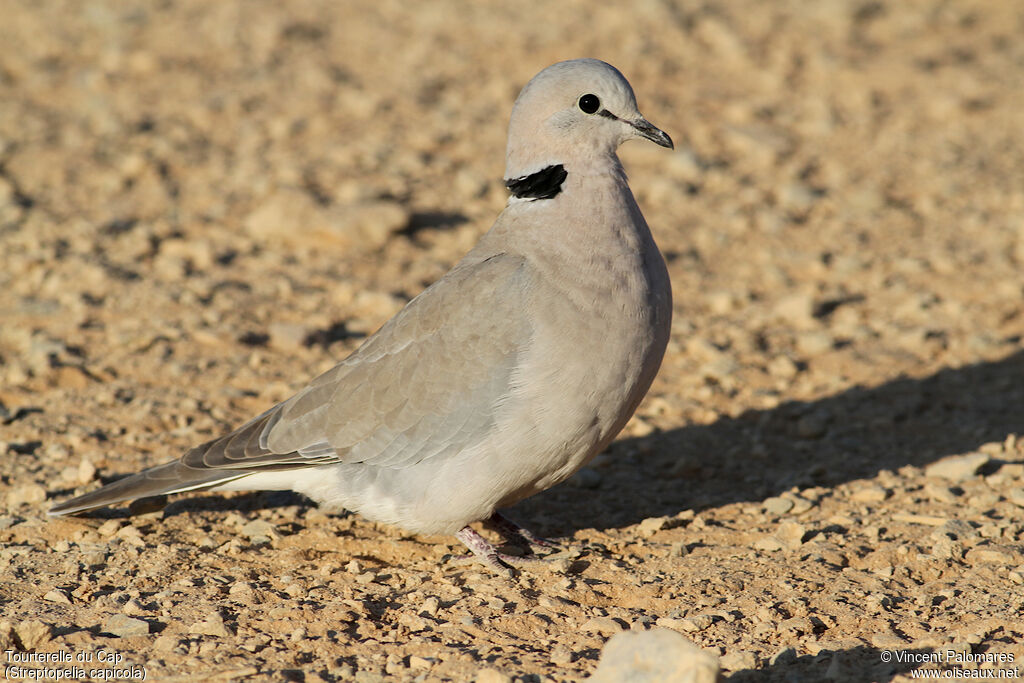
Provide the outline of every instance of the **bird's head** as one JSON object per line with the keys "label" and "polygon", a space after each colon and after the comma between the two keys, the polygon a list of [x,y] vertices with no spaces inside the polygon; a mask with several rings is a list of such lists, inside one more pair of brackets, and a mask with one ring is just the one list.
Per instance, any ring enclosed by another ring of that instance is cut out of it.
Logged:
{"label": "bird's head", "polygon": [[572,172],[575,167],[583,170],[604,159],[612,158],[618,146],[629,139],[644,138],[671,149],[674,144],[669,136],[646,120],[640,113],[630,84],[616,68],[602,61],[594,59],[577,59],[557,63],[541,71],[523,88],[516,101],[511,115],[506,160],[506,178],[521,177],[552,165],[563,164]]}

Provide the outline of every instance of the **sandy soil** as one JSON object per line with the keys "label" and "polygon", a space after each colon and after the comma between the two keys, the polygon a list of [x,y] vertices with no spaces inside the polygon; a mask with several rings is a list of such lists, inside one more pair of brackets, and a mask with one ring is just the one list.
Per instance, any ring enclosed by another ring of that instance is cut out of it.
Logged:
{"label": "sandy soil", "polygon": [[[638,1],[630,10],[583,2],[471,3],[201,1],[91,3],[7,0],[0,23],[0,559],[0,646],[90,658],[115,652],[154,680],[580,680],[593,672],[605,640],[621,629],[673,628],[719,656],[727,680],[909,680],[915,668],[1016,670],[1024,658],[1024,442],[1024,329],[1021,266],[1024,256],[1024,11],[1012,0],[885,2]],[[460,548],[452,537],[414,537],[352,517],[327,515],[291,493],[176,496],[165,509],[113,510],[90,519],[46,520],[48,505],[123,473],[161,462],[267,408],[343,356],[468,249],[501,209],[505,125],[514,96],[529,77],[552,61],[579,56],[603,57],[630,77],[645,115],[680,142],[675,153],[634,142],[621,150],[633,187],[669,263],[676,300],[673,338],[659,378],[620,440],[569,483],[518,506],[510,515],[571,549],[512,582],[450,559]],[[1014,664],[907,663],[905,655],[949,652],[1013,656]]]}

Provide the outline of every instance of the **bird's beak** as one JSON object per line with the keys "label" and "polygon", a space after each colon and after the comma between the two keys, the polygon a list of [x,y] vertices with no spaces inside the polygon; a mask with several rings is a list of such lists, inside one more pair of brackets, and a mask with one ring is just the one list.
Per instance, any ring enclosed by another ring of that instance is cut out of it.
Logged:
{"label": "bird's beak", "polygon": [[629,123],[637,132],[638,136],[648,139],[665,148],[674,149],[674,145],[672,140],[668,134],[653,125],[642,117]]}

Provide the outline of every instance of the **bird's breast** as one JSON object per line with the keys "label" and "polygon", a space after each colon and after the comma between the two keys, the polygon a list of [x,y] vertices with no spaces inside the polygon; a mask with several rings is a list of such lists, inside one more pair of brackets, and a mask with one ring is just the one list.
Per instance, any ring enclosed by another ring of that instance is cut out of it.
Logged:
{"label": "bird's breast", "polygon": [[[621,256],[621,261],[574,273],[550,272],[539,278],[531,307],[536,313],[532,338],[515,378],[515,424],[529,424],[530,442],[520,457],[534,459],[531,479],[505,499],[503,506],[565,480],[611,441],[627,422],[651,384],[663,357],[669,334],[671,297],[663,260],[656,250],[652,253],[635,252]],[[654,262],[640,268],[640,258]]]}

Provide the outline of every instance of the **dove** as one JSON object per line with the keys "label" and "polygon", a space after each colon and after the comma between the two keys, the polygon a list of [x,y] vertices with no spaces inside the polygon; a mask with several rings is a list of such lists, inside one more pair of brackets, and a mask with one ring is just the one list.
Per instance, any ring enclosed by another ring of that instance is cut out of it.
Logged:
{"label": "dove", "polygon": [[505,181],[511,197],[491,228],[450,271],[415,297],[353,353],[289,398],[225,435],[188,450],[180,459],[142,471],[52,507],[50,515],[67,515],[134,499],[189,491],[294,490],[330,509],[342,508],[416,534],[454,534],[477,559],[497,570],[508,571],[515,559],[500,552],[470,525],[484,521],[504,536],[542,545],[544,541],[507,520],[498,511],[566,480],[610,443],[631,417],[659,370],[669,337],[672,307],[671,288],[665,262],[630,189],[616,150],[624,142],[638,137],[672,150],[672,139],[641,116],[630,84],[615,67],[595,59],[575,59],[548,66],[527,83],[515,101],[509,121]]}

